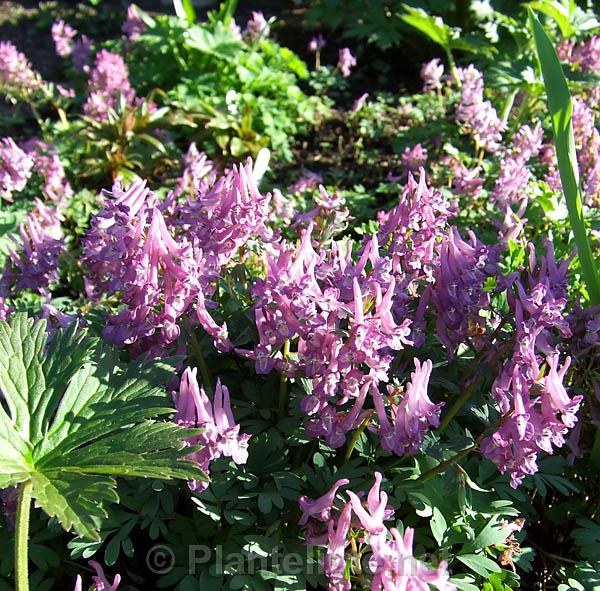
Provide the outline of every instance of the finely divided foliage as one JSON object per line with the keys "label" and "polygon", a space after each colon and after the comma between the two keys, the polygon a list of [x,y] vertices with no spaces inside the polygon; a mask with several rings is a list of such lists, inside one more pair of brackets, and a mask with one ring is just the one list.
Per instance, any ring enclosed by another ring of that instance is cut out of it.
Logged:
{"label": "finely divided foliage", "polygon": [[49,515],[57,518],[66,530],[72,530],[82,537],[98,538],[96,516],[106,516],[106,503],[118,501],[114,476],[138,476],[148,478],[203,478],[202,473],[183,457],[189,453],[183,442],[188,433],[185,429],[159,418],[172,412],[167,395],[158,385],[169,379],[172,369],[165,363],[134,362],[124,366],[119,363],[114,351],[85,335],[75,324],[65,331],[59,331],[47,346],[46,321],[35,321],[22,314],[15,314],[9,322],[0,321],[0,386],[3,396],[0,411],[0,487],[4,488],[29,482],[33,484],[32,495],[37,505]]}

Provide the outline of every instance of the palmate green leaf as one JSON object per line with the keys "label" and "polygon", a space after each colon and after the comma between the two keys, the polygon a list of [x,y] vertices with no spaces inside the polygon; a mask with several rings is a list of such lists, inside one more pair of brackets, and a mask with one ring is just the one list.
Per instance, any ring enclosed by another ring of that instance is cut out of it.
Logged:
{"label": "palmate green leaf", "polygon": [[172,367],[166,362],[120,364],[114,351],[97,340],[87,338],[75,325],[57,334],[48,347],[45,321],[35,322],[24,314],[15,314],[9,322],[0,321],[0,489],[29,481],[33,484],[32,496],[36,505],[58,520],[66,530],[73,530],[81,536],[97,539],[97,519],[106,515],[105,504],[117,500],[115,476],[133,476],[160,479],[203,479],[203,473],[184,457],[196,449],[185,445],[185,439],[198,432],[157,419],[173,412],[167,393],[160,386],[172,376]]}

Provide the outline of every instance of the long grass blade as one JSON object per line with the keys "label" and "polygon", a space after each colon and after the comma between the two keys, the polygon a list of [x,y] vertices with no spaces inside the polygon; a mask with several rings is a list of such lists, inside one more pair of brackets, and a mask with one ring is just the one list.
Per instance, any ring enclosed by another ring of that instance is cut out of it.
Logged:
{"label": "long grass blade", "polygon": [[528,10],[537,53],[544,81],[548,102],[548,107],[551,115],[559,169],[561,181],[568,209],[570,225],[574,235],[583,276],[589,299],[591,304],[600,304],[600,278],[597,265],[592,253],[583,216],[583,208],[572,123],[572,101],[566,78],[553,45],[541,24],[533,12]]}

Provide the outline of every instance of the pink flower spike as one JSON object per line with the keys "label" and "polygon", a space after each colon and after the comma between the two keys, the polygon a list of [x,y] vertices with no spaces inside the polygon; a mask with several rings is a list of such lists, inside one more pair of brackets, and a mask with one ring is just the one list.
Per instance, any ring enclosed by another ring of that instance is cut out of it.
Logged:
{"label": "pink flower spike", "polygon": [[92,566],[96,571],[96,576],[93,576],[92,578],[96,586],[96,591],[116,591],[118,588],[121,581],[121,577],[118,573],[115,577],[112,584],[108,581],[104,573],[102,566],[98,563],[94,561],[89,561],[90,566]]}
{"label": "pink flower spike", "polygon": [[314,500],[312,500],[304,495],[299,498],[299,505],[303,512],[298,525],[305,525],[310,517],[314,517],[321,521],[328,521],[331,509],[333,505],[337,492],[340,488],[349,484],[349,479],[341,479],[336,481],[330,490],[324,495]]}

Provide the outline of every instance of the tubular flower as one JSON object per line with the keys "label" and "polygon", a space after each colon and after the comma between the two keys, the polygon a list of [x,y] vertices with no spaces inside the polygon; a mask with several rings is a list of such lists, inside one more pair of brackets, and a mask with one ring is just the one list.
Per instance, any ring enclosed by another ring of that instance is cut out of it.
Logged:
{"label": "tubular flower", "polygon": [[92,42],[86,35],[83,35],[74,41],[72,52],[72,60],[73,66],[76,71],[81,73],[85,72],[85,73],[89,72],[90,55]]}
{"label": "tubular flower", "polygon": [[440,59],[435,58],[430,61],[422,65],[420,72],[421,78],[423,81],[423,92],[435,92],[442,89],[442,81],[444,74],[444,66],[440,63]]}
{"label": "tubular flower", "polygon": [[[391,421],[388,417],[384,404],[384,399],[377,388],[373,388],[373,397],[379,423],[379,432],[382,448],[400,456],[417,453],[422,446],[426,432],[431,427],[438,427],[440,414],[443,403],[435,404],[428,397],[427,390],[432,367],[432,363],[429,359],[421,365],[418,359],[414,359],[415,369],[399,403],[391,403]],[[394,394],[394,389],[390,387],[390,393]]]}
{"label": "tubular flower", "polygon": [[23,53],[19,52],[15,46],[9,42],[0,42],[0,91],[6,94],[13,100],[23,100],[40,91],[44,87],[44,83],[40,75],[32,69],[31,64]]}
{"label": "tubular flower", "polygon": [[337,67],[341,72],[342,76],[346,78],[350,76],[352,68],[357,65],[357,61],[355,57],[351,54],[350,49],[346,47],[339,50],[338,62]]}
{"label": "tubular flower", "polygon": [[[266,277],[255,282],[252,291],[259,342],[253,351],[237,351],[255,361],[257,373],[268,373],[274,368],[287,374],[310,378],[313,390],[301,401],[301,408],[309,417],[307,432],[313,436],[324,437],[330,446],[343,446],[346,433],[363,420],[363,405],[371,382],[387,381],[387,374],[393,357],[391,351],[400,350],[410,343],[410,320],[397,321],[392,309],[396,286],[395,279],[390,276],[391,264],[380,257],[376,237],[367,244],[358,262],[352,263],[350,252],[343,252],[337,243],[333,241],[331,254],[317,255],[311,243],[312,228],[310,224],[297,248],[293,250],[280,243],[275,246],[273,255],[268,255]],[[286,341],[294,346],[293,359],[281,356],[280,351]],[[373,270],[367,275],[364,269],[369,263]]]}
{"label": "tubular flower", "polygon": [[401,195],[398,205],[389,212],[379,215],[379,226],[378,239],[380,244],[388,249],[389,255],[394,257],[394,272],[404,275],[409,279],[420,277],[431,280],[440,238],[447,230],[447,220],[451,214],[448,201],[435,189],[428,187],[424,170],[420,169],[418,183],[410,173],[407,183]]}
{"label": "tubular flower", "polygon": [[62,239],[55,237],[58,233],[61,237],[60,224],[56,223],[54,227],[44,227],[32,211],[19,229],[19,239],[13,236],[14,248],[9,247],[9,255],[2,280],[2,289],[6,295],[26,289],[41,292],[45,292],[51,283],[58,280],[58,259],[65,249]]}
{"label": "tubular flower", "polygon": [[0,197],[12,202],[12,193],[22,191],[25,187],[31,175],[34,163],[30,156],[17,146],[10,136],[0,139]]}
{"label": "tubular flower", "polygon": [[459,75],[462,83],[461,94],[461,99],[456,111],[456,117],[458,122],[462,127],[475,141],[478,148],[483,149],[491,153],[498,151],[506,125],[499,119],[495,110],[490,101],[484,99],[484,84],[482,74],[471,65],[465,69],[459,69]]}
{"label": "tubular flower", "polygon": [[[505,363],[492,388],[503,416],[501,425],[493,435],[483,440],[481,447],[482,454],[497,464],[501,472],[510,474],[512,486],[516,488],[525,476],[537,472],[537,453],[542,452],[552,454],[555,447],[563,447],[568,431],[576,426],[576,415],[583,397],[574,395],[571,399],[562,383],[570,362],[568,357],[560,370],[558,352],[553,340],[557,333],[565,338],[570,338],[572,334],[565,312],[567,271],[571,258],[556,263],[550,243],[545,257],[541,257],[538,267],[533,247],[531,247],[530,268],[526,283],[515,282],[517,296],[509,295],[509,305],[515,316],[515,344],[513,354]],[[540,368],[545,361],[548,370],[546,376]]]}
{"label": "tubular flower", "polygon": [[53,201],[58,204],[72,196],[73,192],[71,187],[67,179],[63,165],[58,156],[56,148],[36,138],[32,138],[24,143],[22,147],[32,160],[35,172],[43,177],[44,181],[44,193]]}
{"label": "tubular flower", "polygon": [[91,73],[88,88],[89,96],[83,106],[84,113],[93,118],[100,120],[106,119],[109,111],[117,106],[119,96],[123,96],[130,105],[135,97],[135,93],[129,82],[127,67],[123,59],[120,55],[102,49],[96,56],[95,65]]}
{"label": "tubular flower", "polygon": [[[236,464],[245,464],[248,457],[247,451],[249,435],[239,433],[239,426],[235,422],[231,409],[228,389],[218,379],[215,391],[214,400],[212,404],[197,381],[197,368],[187,368],[182,377],[178,395],[175,400],[177,412],[173,421],[187,427],[198,427],[202,429],[201,434],[193,437],[187,441],[191,445],[201,445],[201,448],[190,456],[208,476],[210,462],[222,456],[231,457]],[[188,484],[192,490],[200,492],[205,490],[208,486],[208,481],[192,481]]]}
{"label": "tubular flower", "polygon": [[426,166],[427,162],[427,150],[419,143],[414,146],[413,148],[407,147],[402,154],[401,159],[403,168],[406,173],[416,173]]}
{"label": "tubular flower", "polygon": [[440,591],[455,591],[456,587],[450,582],[446,563],[441,561],[436,569],[413,557],[414,530],[407,527],[403,536],[394,528],[388,529],[384,523],[394,516],[394,509],[387,505],[387,494],[380,490],[382,475],[376,471],[375,481],[367,495],[366,504],[361,500],[360,496],[351,491],[346,491],[350,499],[340,508],[334,505],[338,489],[348,481],[338,481],[326,495],[314,501],[301,497],[302,512],[309,501],[315,509],[312,513],[304,513],[301,524],[307,527],[306,537],[309,543],[325,547],[324,569],[329,591],[348,591],[352,588],[348,574],[352,575],[356,562],[347,550],[351,545],[351,540],[359,540],[367,552],[371,553],[368,571],[360,570],[362,577],[372,591],[428,591],[431,585]]}
{"label": "tubular flower", "polygon": [[485,291],[484,286],[487,279],[495,274],[497,269],[495,252],[478,241],[475,235],[471,233],[469,242],[464,241],[455,227],[443,240],[438,264],[435,270],[435,281],[432,291],[432,300],[437,312],[437,336],[452,355],[456,347],[470,337],[478,337],[478,332],[483,321],[480,312],[488,307],[490,302],[489,293]]}
{"label": "tubular flower", "polygon": [[62,57],[67,57],[72,54],[73,46],[73,39],[77,36],[78,31],[62,20],[55,21],[51,28],[52,37],[55,44],[57,54]]}
{"label": "tubular flower", "polygon": [[126,35],[130,42],[134,42],[138,40],[147,27],[140,16],[137,7],[131,3],[128,7],[126,19],[122,25],[122,32]]}
{"label": "tubular flower", "polygon": [[184,168],[183,173],[177,185],[175,192],[178,195],[188,192],[195,197],[198,195],[203,195],[214,185],[216,178],[216,171],[212,162],[203,151],[199,151],[195,143],[191,143],[184,158]]}
{"label": "tubular flower", "polygon": [[247,23],[243,35],[251,44],[260,39],[268,37],[270,33],[270,27],[262,12],[253,10],[251,19]]}

